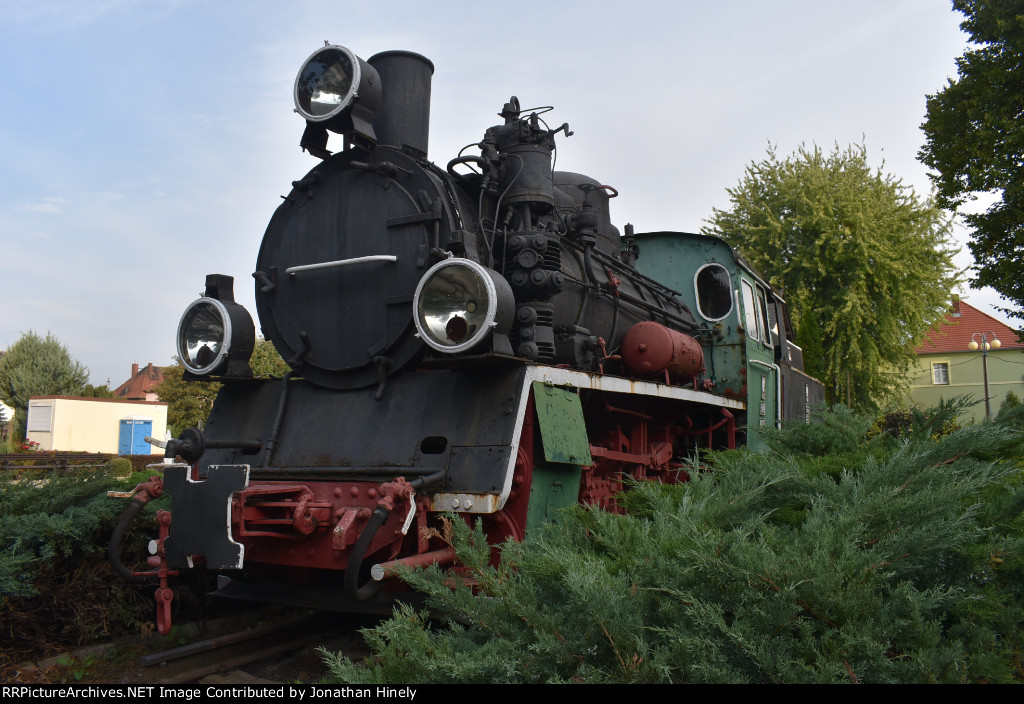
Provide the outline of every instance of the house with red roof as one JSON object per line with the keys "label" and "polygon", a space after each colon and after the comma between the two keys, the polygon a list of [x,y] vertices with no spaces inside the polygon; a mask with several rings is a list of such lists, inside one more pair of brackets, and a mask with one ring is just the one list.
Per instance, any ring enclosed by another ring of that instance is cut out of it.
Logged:
{"label": "house with red roof", "polygon": [[112,391],[116,399],[147,401],[154,402],[159,400],[157,394],[152,390],[163,381],[162,367],[156,367],[151,363],[141,370],[137,363],[132,363],[132,377]]}
{"label": "house with red roof", "polygon": [[909,393],[912,403],[925,408],[936,405],[940,399],[963,395],[971,396],[978,401],[963,420],[982,420],[986,416],[985,393],[985,376],[987,371],[990,414],[995,415],[1008,392],[1013,391],[1019,399],[1024,399],[1024,346],[1013,329],[989,315],[955,298],[945,321],[929,333],[924,343],[916,350],[917,366]]}

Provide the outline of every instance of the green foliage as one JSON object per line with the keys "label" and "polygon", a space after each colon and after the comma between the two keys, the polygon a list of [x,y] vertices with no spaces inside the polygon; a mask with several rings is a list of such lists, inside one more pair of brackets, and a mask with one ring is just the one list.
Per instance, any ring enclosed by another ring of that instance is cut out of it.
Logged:
{"label": "green foliage", "polygon": [[202,428],[209,414],[221,385],[211,381],[184,381],[183,376],[185,369],[176,357],[175,365],[162,367],[163,381],[153,389],[160,401],[168,403],[167,425],[172,435],[176,437],[186,428],[195,427]]}
{"label": "green foliage", "polygon": [[76,395],[84,397],[95,398],[115,398],[114,394],[109,389],[106,384],[99,386],[94,386],[91,384],[86,384]]}
{"label": "green foliage", "polygon": [[282,358],[272,343],[261,337],[257,337],[252,355],[249,362],[255,376],[260,377],[281,377],[291,369]]}
{"label": "green foliage", "polygon": [[1001,404],[996,418],[996,422],[1015,426],[1019,428],[1024,428],[1024,405],[1013,391],[1009,391]]}
{"label": "green foliage", "polygon": [[1022,405],[1021,401],[1014,391],[1010,390],[1005,396],[1003,401],[1000,406],[1000,412],[1004,409],[1016,407]]}
{"label": "green foliage", "polygon": [[127,457],[117,457],[110,460],[108,464],[111,476],[122,478],[126,477],[132,473],[132,463]]}
{"label": "green foliage", "polygon": [[57,658],[56,663],[60,666],[67,669],[74,681],[80,681],[86,674],[89,668],[95,664],[95,658],[90,656],[81,661],[67,654],[63,654]]}
{"label": "green foliage", "polygon": [[969,246],[974,258],[975,286],[992,286],[1018,308],[1005,310],[1008,314],[1024,320],[1024,197],[1024,55],[1024,11],[1019,0],[954,0],[953,7],[966,16],[960,27],[969,35],[973,46],[957,60],[958,76],[937,93],[928,97],[926,122],[921,126],[927,138],[918,158],[931,169],[940,205],[954,209],[976,199],[978,194],[988,194],[997,200],[984,212],[961,214],[973,233]]}
{"label": "green foliage", "polygon": [[30,331],[13,343],[0,361],[0,399],[15,409],[15,433],[18,438],[24,437],[26,413],[29,397],[43,395],[77,395],[83,388],[88,378],[88,369],[72,358],[66,347],[49,332],[44,339]]}
{"label": "green foliage", "polygon": [[937,406],[924,411],[918,407],[904,407],[888,412],[876,421],[868,435],[874,435],[880,433],[896,438],[909,434],[921,434],[937,436],[948,434],[960,427],[959,416],[977,403],[970,394],[940,400]]}
{"label": "green foliage", "polygon": [[[0,472],[0,630],[4,635],[4,645],[0,652],[0,672],[13,673],[16,663],[39,657],[52,647],[73,647],[90,640],[137,630],[152,619],[152,586],[139,588],[114,575],[104,555],[109,538],[128,501],[106,496],[108,489],[128,490],[147,478],[146,473],[136,473],[116,481],[117,463],[107,468],[74,468],[57,472],[20,468]],[[143,567],[147,542],[156,536],[155,509],[168,507],[166,497],[156,500],[131,529],[121,553],[127,567]]]}
{"label": "green foliage", "polygon": [[813,410],[814,423],[798,421],[787,423],[783,432],[770,428],[764,428],[759,430],[769,447],[778,452],[803,453],[818,456],[830,454],[855,452],[863,446],[873,422],[870,418],[854,412],[842,405],[837,405],[829,409],[817,408]]}
{"label": "green foliage", "polygon": [[[375,656],[360,664],[328,654],[333,677],[347,683],[396,682],[500,683],[513,682],[660,683],[701,682],[1006,682],[1024,679],[1021,628],[1024,623],[1024,487],[1017,463],[988,459],[1017,452],[1021,432],[1000,424],[980,423],[937,435],[924,428],[894,438],[883,434],[865,439],[870,422],[838,410],[816,435],[795,427],[773,438],[773,453],[718,452],[690,470],[691,482],[679,485],[638,484],[621,499],[629,514],[617,515],[578,506],[525,543],[505,545],[499,565],[493,567],[483,533],[452,516],[446,533],[475,588],[459,583],[437,568],[404,572],[405,580],[428,595],[428,606],[448,616],[440,626],[406,606],[366,635]],[[817,452],[837,448],[859,461],[836,474],[807,472],[804,462],[815,457],[796,448],[800,436],[816,438]]]}
{"label": "green foliage", "polygon": [[781,161],[771,147],[766,159],[750,165],[737,187],[727,190],[732,203],[730,211],[715,209],[703,232],[725,238],[780,289],[797,315],[797,342],[804,347],[808,373],[824,381],[828,403],[845,402],[848,391],[855,409],[873,410],[900,396],[915,347],[944,315],[955,279],[950,242],[950,220],[931,201],[921,200],[895,177],[870,169],[864,144],[825,154],[817,147],[801,149]]}
{"label": "green foliage", "polygon": [[118,467],[112,465],[109,469],[85,468],[42,473],[28,469],[20,471],[7,470],[0,475],[0,601],[12,596],[30,596],[35,593],[40,575],[60,561],[77,555],[95,557],[103,552],[110,534],[126,504],[125,500],[107,497],[108,490],[134,487],[140,480],[138,476],[118,481],[113,476]]}
{"label": "green foliage", "polygon": [[[161,401],[168,403],[168,428],[176,438],[186,428],[204,426],[222,384],[212,381],[184,381],[183,376],[185,370],[178,359],[174,357],[175,365],[163,367],[163,381],[154,390]],[[290,369],[270,342],[258,336],[249,362],[255,377],[280,377]]]}

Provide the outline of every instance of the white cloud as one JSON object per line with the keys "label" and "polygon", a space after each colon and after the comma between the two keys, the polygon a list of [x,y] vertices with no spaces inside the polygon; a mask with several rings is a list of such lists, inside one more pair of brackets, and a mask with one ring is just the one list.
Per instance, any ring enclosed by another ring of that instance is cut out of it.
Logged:
{"label": "white cloud", "polygon": [[68,203],[65,199],[58,197],[45,197],[33,202],[21,206],[21,210],[32,212],[47,214],[62,214],[64,211],[64,206]]}
{"label": "white cloud", "polygon": [[116,11],[139,5],[138,0],[93,0],[89,2],[80,2],[76,0],[50,0],[46,2],[29,3],[18,0],[1,0],[0,9],[6,21],[12,25],[35,26],[42,24],[63,27],[73,27],[85,24],[92,24]]}

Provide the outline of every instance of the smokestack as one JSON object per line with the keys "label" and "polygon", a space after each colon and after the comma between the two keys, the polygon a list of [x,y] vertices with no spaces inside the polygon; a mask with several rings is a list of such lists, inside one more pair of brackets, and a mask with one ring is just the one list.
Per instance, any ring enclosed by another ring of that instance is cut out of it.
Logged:
{"label": "smokestack", "polygon": [[382,92],[381,105],[375,112],[373,126],[379,144],[400,147],[407,146],[425,158],[427,154],[429,129],[431,79],[434,69],[433,63],[421,55],[407,51],[387,51],[375,55],[366,61],[379,73]]}

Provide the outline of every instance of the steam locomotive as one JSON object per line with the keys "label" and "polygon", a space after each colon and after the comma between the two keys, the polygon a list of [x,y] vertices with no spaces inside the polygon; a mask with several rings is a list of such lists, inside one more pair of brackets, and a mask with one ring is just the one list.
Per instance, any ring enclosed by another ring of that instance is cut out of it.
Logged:
{"label": "steam locomotive", "polygon": [[[805,374],[784,298],[721,239],[677,232],[638,233],[612,225],[608,206],[617,189],[585,175],[553,169],[556,136],[572,136],[568,123],[553,128],[543,119],[552,107],[524,109],[514,96],[499,111],[500,121],[441,168],[427,159],[432,63],[416,53],[389,50],[365,61],[342,46],[324,45],[304,62],[293,85],[296,109],[306,125],[299,145],[320,161],[284,196],[264,235],[253,275],[261,329],[293,370],[279,379],[255,378],[247,362],[254,346],[255,323],[234,298],[231,277],[208,275],[205,294],[186,308],[177,330],[177,350],[188,379],[223,382],[207,424],[167,443],[164,475],[140,486],[110,546],[114,567],[127,578],[160,578],[158,622],[162,631],[170,627],[170,575],[197,564],[225,574],[219,593],[368,610],[387,601],[398,565],[452,564],[454,551],[426,530],[446,511],[481,520],[491,541],[520,540],[577,500],[613,509],[625,476],[670,482],[685,480],[684,459],[698,449],[760,445],[759,428],[808,417],[810,406],[824,398],[822,385]],[[121,534],[149,499],[168,490],[173,509],[162,514],[150,572],[131,572],[117,557]],[[343,150],[328,151],[330,132],[343,136]]]}

